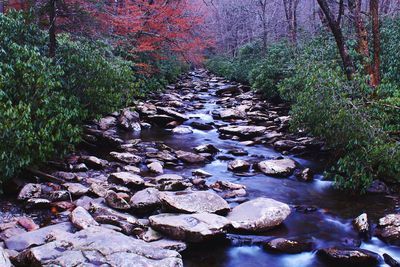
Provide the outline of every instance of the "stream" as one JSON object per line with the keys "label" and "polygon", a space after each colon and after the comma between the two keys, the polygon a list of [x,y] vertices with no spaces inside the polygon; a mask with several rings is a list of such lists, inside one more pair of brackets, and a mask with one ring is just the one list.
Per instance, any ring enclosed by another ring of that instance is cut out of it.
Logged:
{"label": "stream", "polygon": [[[160,127],[152,127],[137,133],[120,133],[120,137],[124,140],[139,138],[144,142],[163,142],[174,150],[192,151],[194,147],[204,144],[212,144],[220,150],[217,156],[205,164],[196,165],[182,164],[174,168],[165,168],[164,173],[178,174],[184,177],[191,177],[192,171],[200,168],[213,175],[207,179],[207,184],[211,184],[219,180],[223,180],[239,184],[245,185],[247,193],[246,198],[251,199],[259,197],[271,198],[287,204],[291,207],[292,212],[282,225],[264,233],[253,234],[239,233],[228,233],[228,241],[189,246],[187,250],[181,253],[183,257],[184,267],[214,267],[305,266],[327,266],[312,252],[305,252],[298,254],[290,254],[272,253],[265,250],[260,244],[275,237],[280,237],[312,242],[314,249],[337,246],[343,246],[361,241],[360,248],[369,250],[379,254],[387,253],[396,259],[400,259],[400,247],[388,245],[374,236],[369,240],[361,240],[353,226],[352,220],[364,212],[368,214],[369,219],[374,222],[387,214],[399,212],[399,204],[397,198],[386,195],[372,195],[354,196],[339,191],[333,188],[332,182],[324,179],[323,173],[326,160],[317,153],[308,157],[297,156],[291,153],[283,155],[272,147],[263,143],[249,145],[236,140],[221,138],[217,128],[209,130],[200,130],[192,128],[193,132],[189,134],[173,134],[171,130]],[[275,158],[282,156],[295,160],[303,168],[309,168],[315,172],[313,181],[309,182],[300,181],[293,175],[286,178],[277,178],[268,176],[253,169],[245,173],[237,173],[227,170],[228,161],[218,155],[228,155],[228,151],[236,149],[247,151],[247,155],[233,157],[253,163],[266,159]],[[192,122],[197,121],[212,125],[224,125],[228,124],[212,115],[224,108],[215,93],[218,87],[211,87],[207,90],[200,90],[190,104],[201,107],[184,112],[190,119],[182,124],[190,126]],[[11,209],[12,200],[1,200],[2,222],[14,212],[26,212],[17,204]],[[196,73],[191,76],[195,83],[209,82]],[[233,120],[228,123],[240,124],[242,120]],[[235,202],[230,202],[231,208],[239,204]],[[386,266],[382,261],[382,266]]]}

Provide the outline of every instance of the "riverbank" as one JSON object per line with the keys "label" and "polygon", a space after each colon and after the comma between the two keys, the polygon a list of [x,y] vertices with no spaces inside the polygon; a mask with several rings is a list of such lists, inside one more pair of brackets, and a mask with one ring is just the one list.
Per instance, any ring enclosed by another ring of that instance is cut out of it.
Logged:
{"label": "riverbank", "polygon": [[[204,71],[196,71],[184,77],[164,93],[137,104],[135,109],[125,109],[102,119],[98,123],[86,126],[84,142],[78,151],[61,162],[53,162],[44,172],[36,172],[37,179],[32,179],[18,194],[17,211],[11,209],[2,220],[0,236],[13,263],[21,266],[58,264],[64,266],[79,264],[121,266],[141,262],[145,266],[294,266],[325,266],[326,259],[342,264],[344,260],[374,265],[383,264],[383,254],[387,253],[396,258],[400,256],[400,249],[387,243],[397,243],[397,217],[375,229],[381,217],[398,211],[398,198],[388,195],[385,186],[374,195],[350,196],[332,189],[332,182],[322,179],[324,146],[322,142],[304,134],[294,135],[287,132],[290,119],[287,106],[270,104],[244,86],[214,76]],[[360,235],[351,220],[365,212],[369,218],[368,235],[372,232],[372,239],[365,238],[365,231]],[[339,251],[325,250],[334,247],[347,247]],[[356,256],[346,257],[350,251],[357,251]],[[12,217],[14,211],[23,215]],[[7,200],[13,204],[13,198]]]}

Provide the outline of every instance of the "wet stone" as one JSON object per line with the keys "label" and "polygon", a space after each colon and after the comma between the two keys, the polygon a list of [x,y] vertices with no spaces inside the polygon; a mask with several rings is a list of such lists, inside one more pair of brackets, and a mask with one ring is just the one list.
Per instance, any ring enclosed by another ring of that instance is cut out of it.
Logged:
{"label": "wet stone", "polygon": [[115,173],[112,173],[109,178],[109,181],[112,182],[128,186],[129,187],[138,187],[143,185],[144,184],[144,180],[139,176],[138,175],[127,172],[119,172]]}
{"label": "wet stone", "polygon": [[282,177],[286,177],[292,174],[296,167],[296,162],[290,159],[280,159],[276,160],[268,160],[260,162],[257,165],[258,169],[263,173],[267,175],[274,176]]}
{"label": "wet stone", "polygon": [[130,164],[137,164],[141,162],[142,160],[142,158],[138,156],[128,152],[121,153],[117,152],[111,152],[110,155],[114,159],[123,163]]}
{"label": "wet stone", "polygon": [[42,185],[38,184],[28,183],[30,184],[26,184],[21,190],[18,196],[18,200],[27,200],[31,198],[39,198],[41,194],[41,186]]}
{"label": "wet stone", "polygon": [[87,211],[82,207],[77,207],[71,212],[69,216],[72,223],[76,228],[81,229],[85,229],[92,226],[97,226],[99,225]]}
{"label": "wet stone", "polygon": [[276,238],[266,243],[264,246],[265,249],[270,251],[283,253],[294,254],[310,251],[312,250],[313,246],[313,244],[309,242],[303,242],[295,240],[291,240],[282,238]]}
{"label": "wet stone", "polygon": [[349,266],[377,266],[380,260],[380,256],[377,254],[367,250],[354,248],[328,248],[326,249],[320,249],[317,254],[319,257],[329,263],[333,264]]}
{"label": "wet stone", "polygon": [[240,172],[249,170],[251,166],[251,164],[246,161],[242,160],[235,160],[228,163],[228,170],[235,172]]}
{"label": "wet stone", "polygon": [[143,190],[142,190],[134,194],[130,200],[130,205],[132,209],[137,211],[141,213],[151,212],[161,207],[160,192],[156,189],[152,188],[148,188]]}
{"label": "wet stone", "polygon": [[120,210],[127,210],[131,208],[129,204],[124,198],[124,197],[119,194],[121,193],[117,193],[113,191],[109,190],[105,198],[107,205],[111,207],[112,208]]}

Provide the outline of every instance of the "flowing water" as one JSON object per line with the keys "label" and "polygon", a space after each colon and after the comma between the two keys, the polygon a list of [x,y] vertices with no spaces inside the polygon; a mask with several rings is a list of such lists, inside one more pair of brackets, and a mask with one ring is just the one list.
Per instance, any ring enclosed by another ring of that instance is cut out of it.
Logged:
{"label": "flowing water", "polygon": [[[276,199],[295,207],[299,205],[317,207],[317,211],[311,212],[293,211],[291,215],[285,220],[284,225],[274,230],[256,236],[236,235],[230,235],[231,243],[210,244],[200,247],[195,247],[183,253],[185,266],[192,267],[225,267],[294,266],[327,266],[318,261],[313,252],[307,252],[295,255],[283,254],[275,254],[264,251],[262,247],[257,245],[257,241],[267,240],[277,237],[293,238],[311,241],[316,244],[316,248],[339,246],[353,239],[358,241],[358,235],[352,225],[352,220],[365,211],[371,220],[376,222],[378,218],[392,212],[397,212],[399,208],[396,199],[380,195],[358,196],[352,196],[335,190],[330,181],[324,181],[322,173],[323,160],[316,157],[312,160],[299,157],[291,157],[305,167],[309,167],[317,171],[314,181],[310,183],[299,182],[294,176],[285,179],[269,177],[263,174],[255,172],[247,176],[241,176],[227,170],[227,161],[215,160],[204,166],[185,166],[178,170],[169,171],[191,177],[191,171],[200,167],[213,175],[207,182],[212,183],[218,180],[224,180],[245,185],[248,193],[248,198],[265,197]],[[237,141],[220,139],[216,129],[208,131],[194,130],[194,134],[182,135],[175,135],[164,129],[154,129],[142,132],[141,137],[143,141],[162,141],[174,149],[190,151],[198,145],[209,143],[220,149],[222,155],[232,149],[243,149],[249,152],[247,156],[234,156],[254,163],[263,159],[282,155],[273,149],[262,145],[246,146]],[[200,119],[204,122],[213,122],[212,112],[221,107],[216,103],[218,99],[211,90],[200,94],[204,108],[185,114],[193,118],[184,124],[189,125],[192,121]],[[368,241],[362,242],[361,247],[382,254],[387,253],[396,258],[400,258],[400,248],[387,245],[375,237]]]}

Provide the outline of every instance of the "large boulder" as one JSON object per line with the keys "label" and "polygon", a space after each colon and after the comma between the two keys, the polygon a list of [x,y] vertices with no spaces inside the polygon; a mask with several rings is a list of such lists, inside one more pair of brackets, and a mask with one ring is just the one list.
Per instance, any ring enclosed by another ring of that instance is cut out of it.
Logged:
{"label": "large boulder", "polygon": [[156,267],[179,267],[183,266],[182,260],[180,254],[175,251],[162,249],[142,241],[103,227],[94,226],[80,231],[74,234],[70,233],[66,233],[59,235],[54,235],[47,244],[27,250],[20,254],[16,259],[18,266],[43,266],[47,267],[54,266],[122,266],[126,267],[131,266]]}
{"label": "large boulder", "polygon": [[201,191],[185,191],[187,192],[169,193],[165,193],[161,195],[161,200],[164,206],[167,210],[185,213],[202,213],[200,212],[217,213],[222,214],[228,212],[230,208],[227,202],[217,194],[211,192]]}
{"label": "large boulder", "polygon": [[228,214],[227,218],[231,221],[233,227],[236,229],[255,232],[261,232],[266,231],[279,225],[289,216],[290,212],[290,208],[287,204],[268,198],[258,198],[241,204],[232,209],[232,211]]}
{"label": "large boulder", "polygon": [[197,213],[195,214],[163,214],[152,216],[149,218],[152,228],[172,238],[192,242],[199,242],[208,241],[225,235],[225,230],[230,224],[226,218],[218,215],[207,213]]}
{"label": "large boulder", "polygon": [[312,249],[313,244],[309,242],[303,242],[295,240],[290,240],[282,238],[276,238],[264,244],[264,248],[271,251],[281,253],[295,254],[305,252],[313,250]]}
{"label": "large boulder", "polygon": [[180,134],[184,135],[185,134],[189,134],[193,133],[193,130],[188,126],[179,126],[171,130],[175,134]]}
{"label": "large boulder", "polygon": [[141,129],[140,121],[140,117],[138,113],[134,111],[129,108],[124,108],[121,112],[118,117],[118,126],[125,130],[130,131],[140,131]]}
{"label": "large boulder", "polygon": [[239,119],[243,119],[246,117],[246,113],[240,110],[235,108],[230,108],[232,109],[225,109],[220,112],[220,116],[222,120]]}
{"label": "large boulder", "polygon": [[17,198],[19,199],[17,200],[27,200],[32,198],[36,198],[40,197],[42,191],[41,190],[41,185],[39,184],[28,183],[22,188]]}
{"label": "large boulder", "polygon": [[377,254],[367,250],[355,248],[337,248],[333,247],[333,248],[320,249],[317,254],[321,259],[331,264],[335,264],[335,266],[377,266],[380,261],[380,256]]}
{"label": "large boulder", "polygon": [[7,248],[12,250],[21,251],[33,246],[38,246],[46,243],[49,235],[55,236],[64,233],[68,232],[72,232],[74,228],[72,224],[68,222],[62,223],[41,228],[37,230],[28,232],[21,234],[13,236],[5,240],[5,244]]}
{"label": "large boulder", "polygon": [[269,160],[263,161],[258,163],[257,166],[260,171],[266,175],[271,176],[286,177],[291,175],[294,171],[296,167],[296,163],[294,160],[288,159],[279,159],[277,160]]}
{"label": "large boulder", "polygon": [[376,235],[381,239],[389,244],[400,245],[400,214],[389,214],[385,216],[379,219],[379,220],[376,231]]}
{"label": "large boulder", "polygon": [[219,128],[219,131],[224,134],[229,134],[249,138],[263,135],[267,128],[263,126],[245,126],[233,125],[231,126],[227,126]]}

